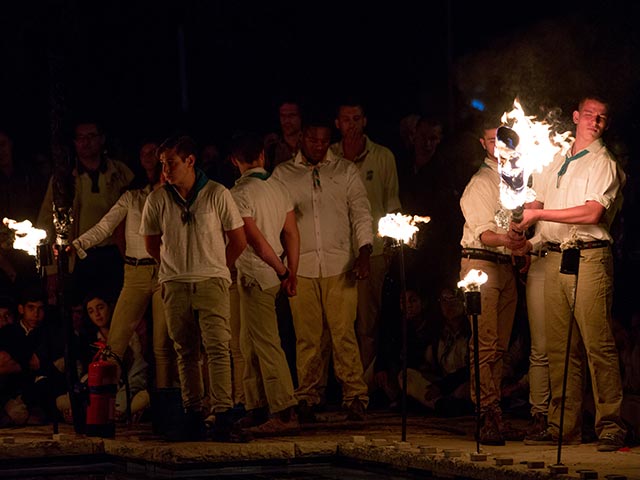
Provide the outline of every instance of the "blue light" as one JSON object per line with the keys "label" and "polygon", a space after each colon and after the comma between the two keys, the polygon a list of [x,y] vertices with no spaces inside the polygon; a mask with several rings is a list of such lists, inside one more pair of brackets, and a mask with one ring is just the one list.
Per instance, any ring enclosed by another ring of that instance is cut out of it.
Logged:
{"label": "blue light", "polygon": [[479,111],[483,111],[485,110],[485,106],[483,102],[481,100],[477,99],[472,99],[471,104],[472,107]]}

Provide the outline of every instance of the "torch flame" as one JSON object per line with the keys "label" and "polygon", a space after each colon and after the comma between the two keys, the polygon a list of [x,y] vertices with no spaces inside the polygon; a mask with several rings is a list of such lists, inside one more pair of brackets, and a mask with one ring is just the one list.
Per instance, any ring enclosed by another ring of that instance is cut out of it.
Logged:
{"label": "torch flame", "polygon": [[37,256],[37,247],[42,240],[46,238],[47,234],[45,230],[37,229],[32,227],[32,223],[28,220],[26,220],[19,222],[5,217],[2,222],[10,229],[15,231],[15,239],[12,248],[26,251],[33,256]]}
{"label": "torch flame", "polygon": [[[501,121],[516,133],[519,138],[519,142],[515,147],[500,140],[496,140],[495,155],[498,160],[498,166],[501,178],[500,191],[500,199],[503,206],[508,209],[515,209],[535,199],[535,192],[527,186],[529,178],[534,171],[541,172],[543,168],[549,164],[558,152],[565,154],[571,146],[571,133],[567,131],[561,134],[551,131],[551,126],[545,122],[534,121],[535,116],[526,116],[519,102],[516,98],[514,104],[514,109],[503,114]],[[515,188],[514,185],[519,185],[525,188]]]}
{"label": "torch flame", "polygon": [[389,214],[379,220],[378,231],[379,236],[384,237],[389,237],[405,243],[408,243],[419,229],[416,225],[418,223],[427,223],[430,221],[430,217],[403,215],[399,213]]}
{"label": "torch flame", "polygon": [[466,292],[469,291],[479,291],[481,285],[483,285],[488,279],[488,275],[481,270],[471,269],[464,278],[464,279],[458,282],[457,286]]}

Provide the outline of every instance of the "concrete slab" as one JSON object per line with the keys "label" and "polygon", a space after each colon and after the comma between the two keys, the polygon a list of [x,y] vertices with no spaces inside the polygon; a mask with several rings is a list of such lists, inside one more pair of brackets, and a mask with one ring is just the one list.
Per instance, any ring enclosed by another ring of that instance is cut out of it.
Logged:
{"label": "concrete slab", "polygon": [[[509,442],[504,446],[482,447],[478,453],[473,436],[475,429],[473,418],[445,419],[410,417],[407,426],[407,442],[412,448],[398,450],[394,447],[401,441],[400,417],[388,414],[372,415],[363,423],[351,424],[329,421],[309,427],[305,426],[299,436],[255,440],[245,444],[231,444],[207,442],[168,443],[152,436],[150,425],[140,425],[130,428],[118,427],[115,439],[89,438],[75,435],[70,425],[60,425],[60,441],[52,440],[52,426],[0,429],[0,465],[28,465],[29,460],[53,457],[82,457],[89,460],[93,456],[105,455],[127,462],[147,472],[165,468],[206,468],[270,464],[292,464],[299,462],[337,460],[370,464],[402,471],[419,471],[438,477],[458,477],[481,480],[522,479],[579,479],[581,470],[598,472],[598,478],[626,478],[630,480],[640,480],[640,445],[617,452],[597,452],[595,444],[564,446],[562,450],[562,464],[568,467],[568,475],[555,475],[547,468],[527,469],[530,462],[541,462],[545,465],[557,464],[557,449],[552,446],[526,446],[521,442]],[[487,454],[487,461],[480,462],[471,460],[471,453]],[[445,457],[444,450],[462,452],[461,456]],[[353,443],[354,436],[365,436],[365,442]],[[419,446],[436,446],[427,451]],[[511,465],[498,459],[512,459]]]}

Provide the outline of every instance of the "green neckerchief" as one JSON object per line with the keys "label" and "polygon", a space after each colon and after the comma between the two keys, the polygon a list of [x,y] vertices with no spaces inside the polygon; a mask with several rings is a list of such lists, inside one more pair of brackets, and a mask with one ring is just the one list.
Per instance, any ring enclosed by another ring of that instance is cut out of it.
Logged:
{"label": "green neckerchief", "polygon": [[183,224],[190,224],[194,217],[190,211],[190,208],[194,202],[200,190],[202,190],[209,180],[205,173],[199,169],[195,169],[196,177],[194,186],[190,194],[186,200],[182,198],[173,185],[166,183],[164,187],[171,195],[176,204],[182,208],[181,221],[182,219]]}
{"label": "green neckerchief", "polygon": [[261,180],[266,180],[270,177],[270,173],[265,171],[266,172],[254,172],[247,175],[249,177],[257,178]]}
{"label": "green neckerchief", "polygon": [[586,149],[573,156],[569,156],[567,155],[563,164],[557,174],[556,188],[560,187],[559,186],[560,179],[566,172],[570,163],[573,161],[578,159],[590,152]]}

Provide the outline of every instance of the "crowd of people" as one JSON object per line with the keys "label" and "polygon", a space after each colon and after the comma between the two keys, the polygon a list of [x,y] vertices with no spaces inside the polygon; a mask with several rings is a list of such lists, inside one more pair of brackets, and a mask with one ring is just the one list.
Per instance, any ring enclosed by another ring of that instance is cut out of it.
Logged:
{"label": "crowd of people", "polygon": [[[77,379],[83,382],[99,341],[117,358],[121,383],[116,402],[117,420],[151,421],[155,391],[179,390],[181,410],[179,425],[162,432],[169,440],[243,441],[248,438],[298,433],[301,423],[315,423],[323,410],[341,407],[346,421],[364,422],[369,409],[398,409],[404,377],[412,411],[449,417],[471,414],[478,404],[482,421],[479,441],[494,446],[512,439],[535,445],[597,440],[599,451],[612,451],[639,437],[640,425],[636,407],[640,393],[634,374],[640,369],[636,322],[613,318],[613,259],[611,226],[620,210],[626,175],[601,140],[610,116],[608,103],[597,95],[583,98],[571,116],[577,128],[571,150],[532,179],[537,199],[525,205],[523,219],[505,226],[495,215],[501,212],[496,134],[501,116],[485,113],[465,135],[475,134],[475,149],[451,148],[459,140],[434,116],[409,115],[400,122],[396,144],[383,146],[367,135],[367,107],[353,97],[339,101],[333,114],[290,98],[279,104],[280,132],[237,132],[225,147],[199,144],[187,133],[140,141],[137,164],[112,158],[106,150],[106,133],[96,119],[78,119],[73,128],[73,222],[65,254],[70,258],[70,309],[73,337],[65,339],[55,264],[36,268],[35,258],[12,248],[12,232],[3,230],[0,257],[0,425],[72,420],[72,402],[65,365],[65,346],[74,343]],[[15,160],[10,132],[0,130],[0,216],[30,221],[53,237],[54,174],[48,181]],[[481,288],[482,307],[478,332],[473,332],[456,282],[474,268],[487,272],[490,281]],[[429,216],[409,246],[377,235],[378,221],[389,213]],[[567,247],[578,252],[579,273],[561,273]],[[504,412],[524,414],[532,423],[525,433],[503,419]],[[559,433],[565,354],[570,357],[563,430]],[[408,330],[406,378],[402,371],[402,321]],[[565,344],[570,327],[573,332],[569,353]]]}

